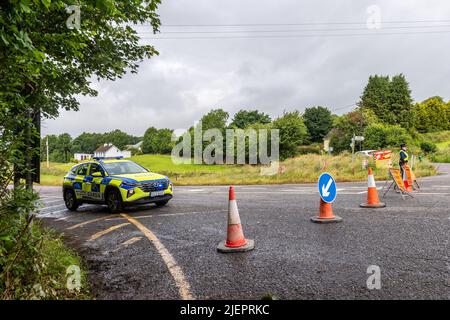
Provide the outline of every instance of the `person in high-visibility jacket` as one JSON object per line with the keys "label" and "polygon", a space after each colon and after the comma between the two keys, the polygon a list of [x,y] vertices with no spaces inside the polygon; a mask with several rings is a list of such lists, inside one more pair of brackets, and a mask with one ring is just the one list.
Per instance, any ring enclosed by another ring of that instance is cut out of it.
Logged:
{"label": "person in high-visibility jacket", "polygon": [[407,151],[406,153],[407,147],[404,143],[400,145],[401,150],[399,156],[400,154],[399,164],[402,176],[403,181],[407,181],[406,174],[406,173],[403,166],[408,163],[409,157]]}

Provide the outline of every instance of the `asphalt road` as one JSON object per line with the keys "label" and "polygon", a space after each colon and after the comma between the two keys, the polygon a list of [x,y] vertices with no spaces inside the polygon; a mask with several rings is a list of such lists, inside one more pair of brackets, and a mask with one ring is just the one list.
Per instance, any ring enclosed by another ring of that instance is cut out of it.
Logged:
{"label": "asphalt road", "polygon": [[[44,224],[64,233],[66,242],[81,254],[87,265],[94,295],[99,299],[260,299],[268,293],[282,299],[450,299],[450,164],[441,164],[438,169],[444,174],[419,180],[421,190],[414,193],[414,198],[402,200],[398,193],[389,192],[385,199],[388,207],[381,209],[361,209],[358,205],[366,199],[367,183],[337,183],[338,195],[333,207],[334,213],[344,219],[343,223],[322,225],[310,222],[310,217],[318,214],[319,198],[316,185],[236,186],[236,196],[245,236],[255,240],[256,248],[250,252],[234,254],[223,254],[216,251],[217,244],[226,238],[228,186],[175,187],[175,198],[165,207],[148,206],[128,209],[122,214],[110,215],[103,206],[84,205],[75,214],[65,210],[60,187],[39,187],[44,207],[39,214]],[[368,290],[366,283],[369,276],[367,269],[372,265],[380,266],[381,275],[381,289]],[[377,181],[377,187],[382,188],[383,182]]]}

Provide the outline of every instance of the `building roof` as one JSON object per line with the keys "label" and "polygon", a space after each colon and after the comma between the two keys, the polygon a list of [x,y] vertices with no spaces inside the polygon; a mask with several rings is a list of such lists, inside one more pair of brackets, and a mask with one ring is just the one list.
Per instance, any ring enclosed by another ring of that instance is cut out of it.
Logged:
{"label": "building roof", "polygon": [[112,148],[113,146],[114,148],[114,145],[110,143],[106,143],[96,149],[95,152],[105,152]]}

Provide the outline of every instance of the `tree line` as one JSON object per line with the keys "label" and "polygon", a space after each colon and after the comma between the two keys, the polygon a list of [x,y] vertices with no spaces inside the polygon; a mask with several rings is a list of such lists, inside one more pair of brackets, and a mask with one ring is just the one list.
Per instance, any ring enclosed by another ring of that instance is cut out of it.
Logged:
{"label": "tree line", "polygon": [[363,135],[365,139],[361,147],[367,149],[377,149],[389,147],[398,147],[401,142],[417,146],[433,143],[429,141],[425,141],[421,133],[425,133],[450,130],[450,101],[446,102],[440,97],[431,97],[421,102],[414,103],[411,94],[408,82],[402,73],[393,77],[376,75],[370,77],[355,110],[334,118],[333,127],[329,134],[331,144],[337,153],[349,149],[350,141],[353,135]]}
{"label": "tree line", "polygon": [[102,133],[88,133],[84,132],[75,138],[73,139],[67,132],[59,135],[46,135],[41,140],[41,159],[46,161],[46,144],[48,138],[49,156],[49,160],[53,162],[68,162],[72,160],[74,153],[82,153],[93,154],[96,149],[105,143],[111,143],[116,146],[121,150],[125,149],[127,145],[134,145],[141,141],[142,137],[134,136],[117,129],[110,132]]}
{"label": "tree line", "polygon": [[[282,160],[304,153],[321,153],[324,136],[329,138],[335,153],[351,150],[350,143],[353,136],[364,136],[366,140],[358,147],[366,149],[378,149],[397,146],[401,143],[421,146],[425,153],[435,149],[432,141],[425,141],[420,134],[446,130],[450,130],[450,102],[446,102],[440,97],[432,97],[414,104],[408,82],[403,74],[392,77],[375,75],[370,77],[354,110],[342,115],[333,114],[329,108],[322,106],[308,107],[302,113],[297,110],[286,112],[274,119],[262,111],[241,109],[230,118],[230,114],[221,108],[213,109],[201,117],[203,133],[209,129],[219,129],[224,137],[226,129],[278,129],[280,135],[279,152]],[[57,136],[49,135],[50,161],[65,162],[70,160],[74,152],[91,153],[101,144],[110,142],[120,148],[142,141],[141,150],[132,150],[134,154],[170,154],[177,141],[172,140],[173,129],[149,127],[143,137],[137,137],[118,130],[107,133],[84,133],[72,140],[67,133]],[[194,135],[194,127],[187,129],[187,134]],[[46,136],[40,141],[43,147]],[[208,147],[206,141],[203,148]]]}

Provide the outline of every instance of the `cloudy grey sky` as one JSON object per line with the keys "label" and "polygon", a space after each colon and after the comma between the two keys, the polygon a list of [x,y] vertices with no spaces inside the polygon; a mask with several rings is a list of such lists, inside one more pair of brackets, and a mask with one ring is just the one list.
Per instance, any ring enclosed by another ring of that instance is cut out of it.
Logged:
{"label": "cloudy grey sky", "polygon": [[[74,137],[83,132],[104,132],[117,129],[136,135],[142,135],[148,127],[180,129],[189,127],[211,108],[222,108],[232,114],[242,108],[261,110],[276,118],[285,110],[303,110],[307,106],[324,105],[339,114],[349,111],[360,96],[369,76],[373,74],[393,75],[404,72],[410,84],[414,100],[420,101],[430,96],[439,95],[450,101],[450,2],[446,0],[351,1],[347,0],[278,0],[163,0],[159,12],[163,26],[159,35],[153,36],[147,27],[139,27],[145,43],[152,43],[161,54],[142,63],[138,75],[128,75],[118,81],[94,83],[99,92],[98,97],[80,97],[81,106],[78,112],[61,112],[60,118],[44,121],[42,135],[68,132]],[[366,30],[366,22],[370,15],[367,10],[372,5],[377,5],[381,14],[381,30]],[[374,33],[392,33],[389,35],[378,35]],[[156,37],[177,39],[151,39]]]}

